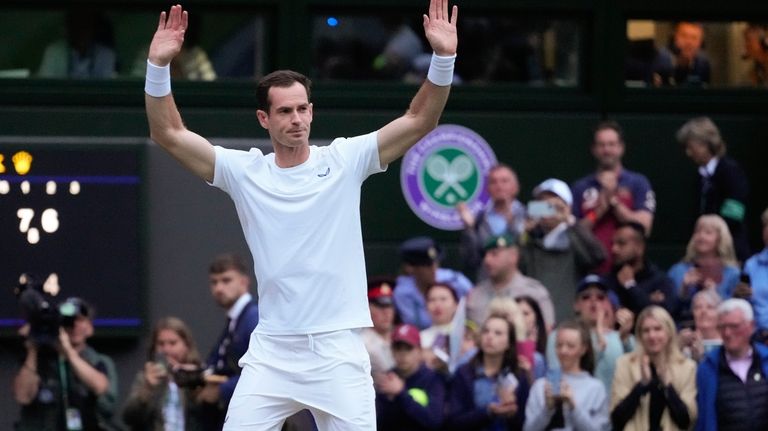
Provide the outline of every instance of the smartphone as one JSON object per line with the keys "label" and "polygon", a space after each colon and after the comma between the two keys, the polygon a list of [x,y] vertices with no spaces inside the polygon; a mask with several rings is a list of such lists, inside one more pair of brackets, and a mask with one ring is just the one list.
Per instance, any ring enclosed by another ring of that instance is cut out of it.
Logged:
{"label": "smartphone", "polygon": [[527,213],[528,217],[536,219],[538,218],[549,217],[553,216],[557,213],[555,208],[550,202],[544,201],[535,200],[529,202],[527,206]]}
{"label": "smartphone", "polygon": [[561,370],[559,369],[552,368],[547,370],[546,376],[547,380],[551,386],[553,395],[557,396],[560,394],[561,376]]}

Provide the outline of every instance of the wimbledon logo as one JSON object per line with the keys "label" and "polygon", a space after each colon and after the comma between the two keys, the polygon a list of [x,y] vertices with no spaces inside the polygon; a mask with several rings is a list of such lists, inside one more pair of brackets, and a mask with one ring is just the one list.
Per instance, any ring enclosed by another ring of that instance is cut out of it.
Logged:
{"label": "wimbledon logo", "polygon": [[486,180],[489,170],[497,163],[495,155],[485,140],[470,129],[456,125],[441,125],[421,140],[404,155],[401,170],[401,186],[408,205],[418,217],[431,226],[445,230],[459,230],[464,228],[455,206],[460,202],[465,202],[472,212],[476,213],[486,205],[489,199],[486,189]]}

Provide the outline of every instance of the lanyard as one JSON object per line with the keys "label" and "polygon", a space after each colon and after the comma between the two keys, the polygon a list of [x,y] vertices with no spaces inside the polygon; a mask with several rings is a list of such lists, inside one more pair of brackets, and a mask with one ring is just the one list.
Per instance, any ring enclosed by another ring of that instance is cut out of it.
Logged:
{"label": "lanyard", "polygon": [[61,383],[62,393],[63,406],[65,411],[69,407],[68,396],[68,378],[66,368],[66,361],[59,355],[58,362],[59,375]]}

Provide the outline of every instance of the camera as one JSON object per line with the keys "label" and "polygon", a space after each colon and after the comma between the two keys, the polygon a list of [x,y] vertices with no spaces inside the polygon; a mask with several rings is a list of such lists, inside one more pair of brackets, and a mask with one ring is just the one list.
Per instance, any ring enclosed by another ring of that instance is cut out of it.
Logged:
{"label": "camera", "polygon": [[78,314],[87,315],[86,306],[82,301],[76,298],[72,298],[60,303],[56,301],[55,295],[47,292],[41,279],[34,275],[25,273],[20,276],[18,285],[13,290],[20,306],[22,315],[30,326],[29,339],[39,346],[46,347],[54,347],[58,340],[60,327],[72,327]]}
{"label": "camera", "polygon": [[195,366],[191,368],[187,368],[186,366],[175,367],[171,367],[167,359],[164,354],[158,352],[155,356],[154,362],[164,368],[179,388],[188,388],[193,389],[205,385],[205,369]]}

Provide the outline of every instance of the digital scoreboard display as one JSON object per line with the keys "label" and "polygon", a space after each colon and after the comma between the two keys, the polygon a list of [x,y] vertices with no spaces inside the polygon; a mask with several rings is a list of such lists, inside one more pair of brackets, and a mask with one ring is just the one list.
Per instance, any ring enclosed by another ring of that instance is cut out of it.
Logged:
{"label": "digital scoreboard display", "polygon": [[58,290],[53,302],[63,302],[67,297],[77,296],[92,304],[96,311],[95,325],[102,328],[133,329],[140,327],[143,313],[141,231],[142,170],[145,146],[141,144],[96,144],[14,143],[7,140],[0,144],[0,299],[0,331],[6,332],[24,323],[14,289],[18,285],[21,274],[27,273],[46,283],[46,289]]}

